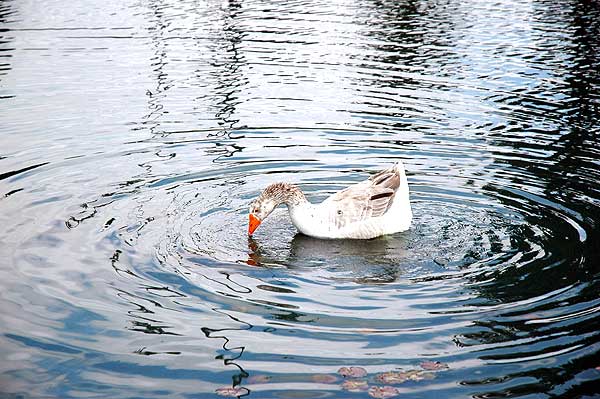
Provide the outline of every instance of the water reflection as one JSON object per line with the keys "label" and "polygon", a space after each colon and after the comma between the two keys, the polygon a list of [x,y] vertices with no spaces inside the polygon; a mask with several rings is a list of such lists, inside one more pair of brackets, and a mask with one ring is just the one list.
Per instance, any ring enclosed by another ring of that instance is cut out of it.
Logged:
{"label": "water reflection", "polygon": [[[4,76],[8,75],[11,68],[11,64],[10,61],[12,58],[11,50],[14,50],[13,44],[14,36],[9,29],[0,29],[0,82],[4,81]],[[7,24],[10,20],[16,16],[16,12],[12,6],[12,1],[2,1],[0,4],[0,24]],[[0,100],[13,97],[15,93],[9,93],[0,88]],[[2,159],[1,155],[0,159]]]}
{"label": "water reflection", "polygon": [[[495,2],[361,1],[349,3],[314,1],[274,4],[258,2],[105,2],[91,13],[73,14],[82,7],[48,3],[44,9],[23,3],[0,2],[0,19],[4,25],[0,54],[11,65],[0,72],[3,100],[0,128],[1,257],[8,265],[1,269],[0,347],[8,360],[0,366],[0,385],[9,395],[69,397],[88,395],[163,397],[207,397],[221,391],[260,397],[346,397],[340,367],[362,366],[367,386],[378,386],[376,375],[394,370],[414,370],[420,364],[449,364],[433,378],[394,383],[403,395],[425,397],[576,396],[596,394],[598,379],[598,225],[598,61],[600,11],[596,2]],[[297,234],[284,213],[269,219],[254,238],[247,238],[247,204],[269,183],[282,180],[300,184],[315,202],[399,158],[407,164],[416,223],[409,232],[367,241],[323,241]],[[366,390],[351,394],[368,398]]]}
{"label": "water reflection", "polygon": [[224,132],[229,132],[240,120],[235,118],[236,110],[236,105],[243,101],[240,97],[243,87],[248,83],[248,79],[245,75],[246,61],[241,48],[243,38],[247,35],[239,25],[244,16],[240,1],[230,0],[223,11],[222,24],[216,35],[215,45],[219,46],[214,50],[215,58],[211,63],[210,73],[216,84],[214,90],[210,96],[198,98],[203,101],[211,101],[218,100],[215,106],[216,110],[215,117]]}
{"label": "water reflection", "polygon": [[354,281],[363,283],[374,282],[394,282],[401,273],[400,260],[406,257],[405,241],[402,236],[392,238],[386,237],[370,240],[319,240],[299,233],[294,236],[285,250],[285,255],[278,251],[274,252],[268,247],[271,243],[265,243],[267,249],[262,251],[260,243],[253,238],[248,238],[249,257],[246,263],[253,266],[285,265],[289,270],[312,268],[326,268],[340,274],[361,275],[368,269],[369,276],[353,277]]}
{"label": "water reflection", "polygon": [[[232,386],[235,387],[241,384],[243,380],[249,376],[249,375],[236,361],[242,357],[244,352],[245,346],[231,347],[229,346],[230,340],[226,335],[226,331],[230,330],[232,329],[211,329],[203,326],[202,331],[206,337],[212,339],[219,339],[223,340],[222,349],[228,354],[226,355],[218,355],[215,359],[222,359],[225,366],[231,365],[237,367],[239,371],[239,373],[232,375]],[[227,316],[236,322],[240,323],[243,326],[242,329],[251,329],[253,326],[238,319],[224,312],[218,312]],[[230,357],[226,356],[231,355]]]}
{"label": "water reflection", "polygon": [[165,37],[171,23],[165,16],[165,7],[162,1],[156,1],[149,3],[150,12],[147,14],[151,19],[151,24],[148,28],[154,50],[154,56],[149,60],[151,65],[155,81],[155,86],[145,92],[148,98],[148,114],[143,117],[143,125],[147,126],[152,135],[161,135],[165,134],[164,130],[161,126],[160,119],[170,112],[165,107],[164,103],[169,89],[173,84],[173,79],[169,77],[167,67],[170,59],[167,53],[167,44]]}
{"label": "water reflection", "polygon": [[[513,244],[522,255],[508,268],[485,276],[485,283],[475,285],[485,295],[503,303],[524,303],[517,309],[512,308],[495,316],[493,323],[482,321],[477,323],[479,331],[466,334],[456,340],[465,346],[504,342],[523,347],[513,354],[496,351],[481,358],[491,362],[505,363],[517,361],[538,364],[546,359],[547,368],[511,373],[508,378],[523,381],[521,385],[513,388],[524,394],[545,391],[573,397],[590,391],[593,382],[580,375],[582,369],[593,369],[597,335],[590,317],[600,304],[594,294],[600,287],[594,272],[590,273],[589,265],[598,263],[598,257],[591,248],[599,239],[595,221],[585,216],[590,210],[589,198],[597,195],[594,185],[582,184],[585,180],[598,181],[594,160],[598,152],[595,137],[597,129],[597,112],[592,105],[598,102],[597,93],[590,92],[589,88],[598,87],[598,78],[589,69],[591,65],[597,66],[598,58],[589,49],[598,46],[598,24],[587,21],[590,15],[600,16],[599,9],[586,2],[572,2],[569,6],[571,12],[559,12],[543,3],[536,4],[542,11],[541,19],[554,22],[558,19],[566,26],[571,25],[569,43],[557,57],[568,61],[570,67],[555,96],[564,96],[578,105],[561,111],[555,108],[548,118],[554,122],[554,129],[546,130],[539,126],[522,127],[521,134],[538,140],[519,141],[511,131],[495,131],[494,137],[519,152],[535,153],[543,149],[549,156],[535,159],[506,156],[506,152],[492,150],[500,165],[509,164],[511,172],[507,173],[505,167],[499,167],[496,181],[510,180],[515,190],[507,190],[499,185],[490,185],[486,188],[502,202],[507,209],[514,208],[523,213],[527,222],[513,238]],[[545,344],[543,351],[530,346],[528,341],[517,343],[526,337]],[[565,340],[561,331],[567,326],[572,335],[581,338]],[[484,380],[477,379],[467,383],[480,385]],[[531,91],[536,94],[544,90],[541,86]],[[498,390],[487,395],[502,395]],[[580,384],[572,385],[573,380],[581,380]]]}

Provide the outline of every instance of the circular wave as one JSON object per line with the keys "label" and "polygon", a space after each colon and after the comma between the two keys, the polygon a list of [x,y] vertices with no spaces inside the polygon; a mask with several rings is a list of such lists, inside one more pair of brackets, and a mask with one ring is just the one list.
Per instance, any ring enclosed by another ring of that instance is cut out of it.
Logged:
{"label": "circular wave", "polygon": [[[269,182],[284,180],[297,182],[314,202],[386,165],[384,161],[366,168],[346,164],[336,171],[307,157],[299,161],[216,165],[202,172],[160,178],[148,192],[147,209],[156,201],[155,218],[145,226],[140,237],[147,236],[159,266],[189,282],[188,294],[209,302],[240,323],[239,329],[224,331],[227,341],[254,342],[252,331],[264,331],[273,348],[262,347],[250,357],[235,362],[244,370],[263,370],[241,380],[246,389],[277,390],[288,386],[290,380],[309,381],[318,380],[333,383],[332,369],[349,363],[342,353],[353,353],[352,363],[369,371],[371,386],[377,386],[378,375],[398,368],[409,370],[424,359],[436,359],[452,369],[476,370],[483,364],[531,364],[532,373],[537,362],[564,356],[583,348],[580,340],[560,345],[561,326],[535,332],[531,327],[576,322],[592,316],[598,305],[593,302],[573,305],[567,312],[556,311],[581,287],[574,281],[557,280],[554,284],[530,285],[546,275],[561,275],[567,266],[578,260],[572,253],[588,242],[588,228],[578,213],[535,193],[538,189],[535,184],[529,186],[532,192],[521,189],[528,176],[522,174],[519,187],[509,179],[518,172],[491,164],[477,175],[465,173],[474,167],[468,163],[444,170],[452,186],[438,183],[439,171],[429,171],[417,160],[406,159],[415,221],[409,231],[368,241],[318,240],[296,233],[284,207],[273,213],[251,239],[247,234],[247,206]],[[401,356],[371,358],[371,350],[360,346],[374,334],[383,334],[383,353],[405,353]],[[333,336],[345,343],[324,358],[317,354]],[[284,345],[291,330],[297,335],[293,349]],[[465,380],[466,386],[481,386],[482,379]],[[279,375],[268,365],[271,358],[277,359]],[[308,371],[315,362],[320,364],[318,375]],[[449,154],[441,150],[435,154],[443,160]],[[294,173],[298,162],[303,165],[302,173]],[[208,338],[223,336],[210,329]],[[334,145],[342,149],[346,143],[339,139]],[[150,278],[151,271],[137,270]],[[446,374],[435,374],[441,383]],[[453,336],[450,340],[438,341],[443,336]]]}

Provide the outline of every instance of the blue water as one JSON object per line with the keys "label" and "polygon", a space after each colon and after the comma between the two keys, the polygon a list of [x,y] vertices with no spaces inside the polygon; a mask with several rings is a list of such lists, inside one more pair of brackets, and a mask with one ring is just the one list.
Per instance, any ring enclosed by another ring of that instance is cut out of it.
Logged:
{"label": "blue water", "polygon": [[[399,398],[590,398],[600,394],[600,4],[594,1],[336,1],[112,1],[36,2],[7,0],[0,3],[0,398],[210,398],[225,394],[255,398],[376,398],[377,387],[392,386]],[[313,203],[401,159],[407,170],[415,221],[409,231],[369,241],[321,241],[297,234],[283,207],[266,220],[252,239],[247,236],[247,206],[267,184],[281,180],[298,184]],[[420,377],[393,383],[383,382],[382,372],[410,372]],[[355,378],[342,377],[340,367],[361,367],[368,375]],[[363,381],[372,391],[348,392],[348,381]],[[440,362],[430,372],[425,362]]]}

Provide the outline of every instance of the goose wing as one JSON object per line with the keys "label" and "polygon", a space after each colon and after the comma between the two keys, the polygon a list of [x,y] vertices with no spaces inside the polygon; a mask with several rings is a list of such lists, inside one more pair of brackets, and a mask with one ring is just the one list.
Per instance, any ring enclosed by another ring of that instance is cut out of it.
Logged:
{"label": "goose wing", "polygon": [[353,223],[367,220],[374,217],[378,217],[384,215],[393,203],[394,197],[400,185],[400,176],[395,165],[390,168],[379,172],[368,179],[336,193],[326,200],[328,207],[330,207],[330,217],[335,225],[340,228]]}

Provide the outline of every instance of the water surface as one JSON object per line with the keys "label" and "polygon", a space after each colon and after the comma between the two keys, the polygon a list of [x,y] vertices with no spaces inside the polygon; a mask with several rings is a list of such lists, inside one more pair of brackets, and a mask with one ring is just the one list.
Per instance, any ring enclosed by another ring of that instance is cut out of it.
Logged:
{"label": "water surface", "polygon": [[[11,398],[210,398],[230,387],[251,398],[368,398],[368,391],[346,392],[340,367],[363,367],[368,387],[394,385],[400,397],[429,398],[582,398],[600,395],[600,227],[600,5],[593,1],[338,1],[116,1],[34,2],[0,1],[0,352],[0,396]],[[320,241],[296,234],[283,208],[270,217],[251,239],[247,235],[247,206],[269,182],[286,181],[298,184],[314,202],[401,159],[407,168],[415,223],[409,231],[369,241]],[[381,373],[415,370],[427,377],[389,385],[381,381]],[[440,369],[424,373],[424,362],[439,362]]]}

